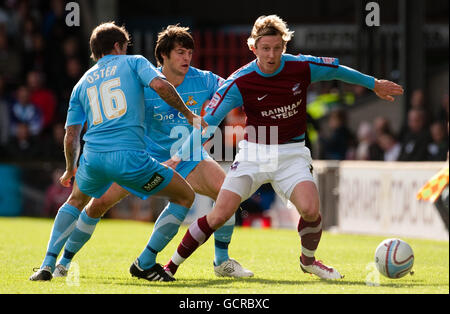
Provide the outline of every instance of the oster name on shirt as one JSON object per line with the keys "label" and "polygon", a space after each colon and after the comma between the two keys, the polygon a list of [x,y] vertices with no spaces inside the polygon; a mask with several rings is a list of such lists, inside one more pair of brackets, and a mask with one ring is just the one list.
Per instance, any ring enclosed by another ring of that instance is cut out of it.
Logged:
{"label": "oster name on shirt", "polygon": [[86,76],[86,80],[90,83],[92,84],[93,83],[97,80],[101,78],[101,79],[116,75],[117,66],[109,66],[105,68],[101,68],[98,70],[93,72],[89,75]]}

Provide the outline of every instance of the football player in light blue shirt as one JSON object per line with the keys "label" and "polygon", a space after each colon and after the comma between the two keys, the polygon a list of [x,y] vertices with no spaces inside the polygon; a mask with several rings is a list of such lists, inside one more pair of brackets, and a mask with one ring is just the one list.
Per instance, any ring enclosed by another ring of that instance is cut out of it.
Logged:
{"label": "football player in light blue shirt", "polygon": [[[187,28],[178,26],[170,26],[159,34],[155,50],[156,59],[162,65],[159,69],[176,88],[190,110],[199,115],[205,102],[211,98],[222,82],[222,78],[208,71],[203,71],[190,66],[194,45],[194,41]],[[145,88],[146,118],[146,148],[148,153],[159,162],[163,162],[171,158],[171,147],[177,142],[180,134],[187,137],[193,129],[188,120],[178,111],[170,106],[152,88]],[[131,268],[132,275],[137,269],[148,270],[156,265],[156,257],[177,233],[189,210],[171,201],[158,218],[148,244]],[[193,188],[195,192],[209,197],[215,200],[225,177],[225,171],[211,158],[202,147],[188,160],[184,161],[179,164],[176,170]],[[214,270],[217,276],[248,277],[253,275],[252,271],[247,270],[228,255],[228,248],[234,228],[235,222],[234,215],[226,224],[215,233],[215,249]],[[93,200],[86,208],[87,213],[92,217],[100,217],[111,207],[129,194],[127,190],[114,183],[105,195],[97,200]],[[66,247],[64,254],[56,267],[55,275],[62,275],[66,274],[74,253]],[[159,280],[158,276],[154,276],[149,280]]]}
{"label": "football player in light blue shirt", "polygon": [[[126,52],[130,37],[124,27],[119,27],[112,22],[99,25],[93,30],[90,42],[93,59],[99,62],[86,72],[74,88],[71,97],[67,117],[65,142],[66,170],[59,182],[65,186],[70,186],[70,180],[75,176],[72,194],[67,201],[58,211],[48,245],[46,255],[40,269],[31,276],[29,280],[51,280],[58,254],[66,242],[66,251],[75,254],[90,237],[99,219],[83,210],[92,197],[100,198],[110,187],[115,182],[134,194],[144,199],[155,193],[168,196],[173,203],[182,208],[188,208],[192,205],[194,198],[193,190],[182,177],[168,167],[162,165],[150,156],[146,150],[144,117],[145,118],[144,88],[149,86],[170,104],[182,112],[190,123],[199,122],[200,118],[189,110],[174,88],[148,60],[141,56],[127,56]],[[161,277],[165,281],[172,281],[159,264],[145,271],[137,269],[134,275],[143,278],[153,275]],[[80,158],[78,170],[76,165],[80,150],[80,134],[85,121],[88,128],[83,138],[85,142],[84,151]]]}

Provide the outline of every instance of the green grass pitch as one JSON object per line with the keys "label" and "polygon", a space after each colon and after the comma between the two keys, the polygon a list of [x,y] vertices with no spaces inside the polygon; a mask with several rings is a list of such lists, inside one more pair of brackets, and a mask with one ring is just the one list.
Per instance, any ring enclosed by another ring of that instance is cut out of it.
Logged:
{"label": "green grass pitch", "polygon": [[[145,246],[153,229],[153,224],[130,221],[106,220],[100,222],[91,240],[76,256],[68,278],[55,278],[50,282],[32,282],[28,280],[34,267],[39,267],[44,256],[53,221],[49,219],[17,218],[0,218],[0,294],[70,293],[141,294],[339,294],[427,294],[432,293],[449,294],[449,242],[402,238],[412,246],[415,254],[414,275],[394,280],[383,277],[375,270],[373,262],[375,248],[386,237],[336,234],[324,232],[316,256],[327,264],[335,266],[346,278],[337,282],[324,281],[303,273],[299,268],[298,259],[300,242],[296,230],[274,229],[257,229],[236,227],[230,247],[230,255],[255,273],[255,277],[247,279],[218,278],[214,275],[212,263],[214,250],[212,238],[194,253],[180,268],[176,276],[177,281],[171,283],[153,282],[132,278],[128,272],[129,267]],[[158,260],[162,265],[167,262],[184,234],[187,226],[183,225],[175,238],[159,256]]]}

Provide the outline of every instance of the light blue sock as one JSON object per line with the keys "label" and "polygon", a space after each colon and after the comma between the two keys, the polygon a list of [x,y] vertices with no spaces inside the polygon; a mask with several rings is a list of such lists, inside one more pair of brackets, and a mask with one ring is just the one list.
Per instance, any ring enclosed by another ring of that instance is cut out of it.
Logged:
{"label": "light blue sock", "polygon": [[74,230],[67,241],[64,251],[63,258],[58,262],[67,268],[74,256],[84,245],[91,237],[94,231],[97,224],[100,220],[100,218],[92,218],[88,216],[85,210],[83,210],[77,222]]}
{"label": "light blue sock", "polygon": [[163,211],[155,223],[153,231],[147,246],[138,258],[140,267],[147,270],[156,264],[156,257],[158,253],[164,249],[177,233],[181,224],[184,220],[189,210],[190,209],[174,203],[169,203],[167,207]]}
{"label": "light blue sock", "polygon": [[235,216],[233,215],[222,227],[218,229],[214,232],[215,244],[215,254],[214,265],[217,266],[221,264],[229,259],[228,248],[234,230],[235,222]]}
{"label": "light blue sock", "polygon": [[46,255],[42,264],[41,267],[47,266],[51,267],[52,271],[54,270],[57,257],[66,242],[68,238],[75,228],[76,222],[80,214],[80,210],[73,206],[65,202],[60,208],[55,218],[49,242],[48,243]]}

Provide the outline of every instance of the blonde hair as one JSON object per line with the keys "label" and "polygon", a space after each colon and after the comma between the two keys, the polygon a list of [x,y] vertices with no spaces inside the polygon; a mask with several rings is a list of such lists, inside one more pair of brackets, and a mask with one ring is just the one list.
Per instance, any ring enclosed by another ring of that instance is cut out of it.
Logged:
{"label": "blonde hair", "polygon": [[281,35],[283,42],[284,48],[291,39],[293,35],[294,31],[289,30],[286,23],[280,17],[276,15],[272,15],[266,16],[262,15],[255,22],[250,36],[247,41],[250,50],[252,50],[252,47],[256,47],[257,42],[261,37],[266,36],[277,35]]}

